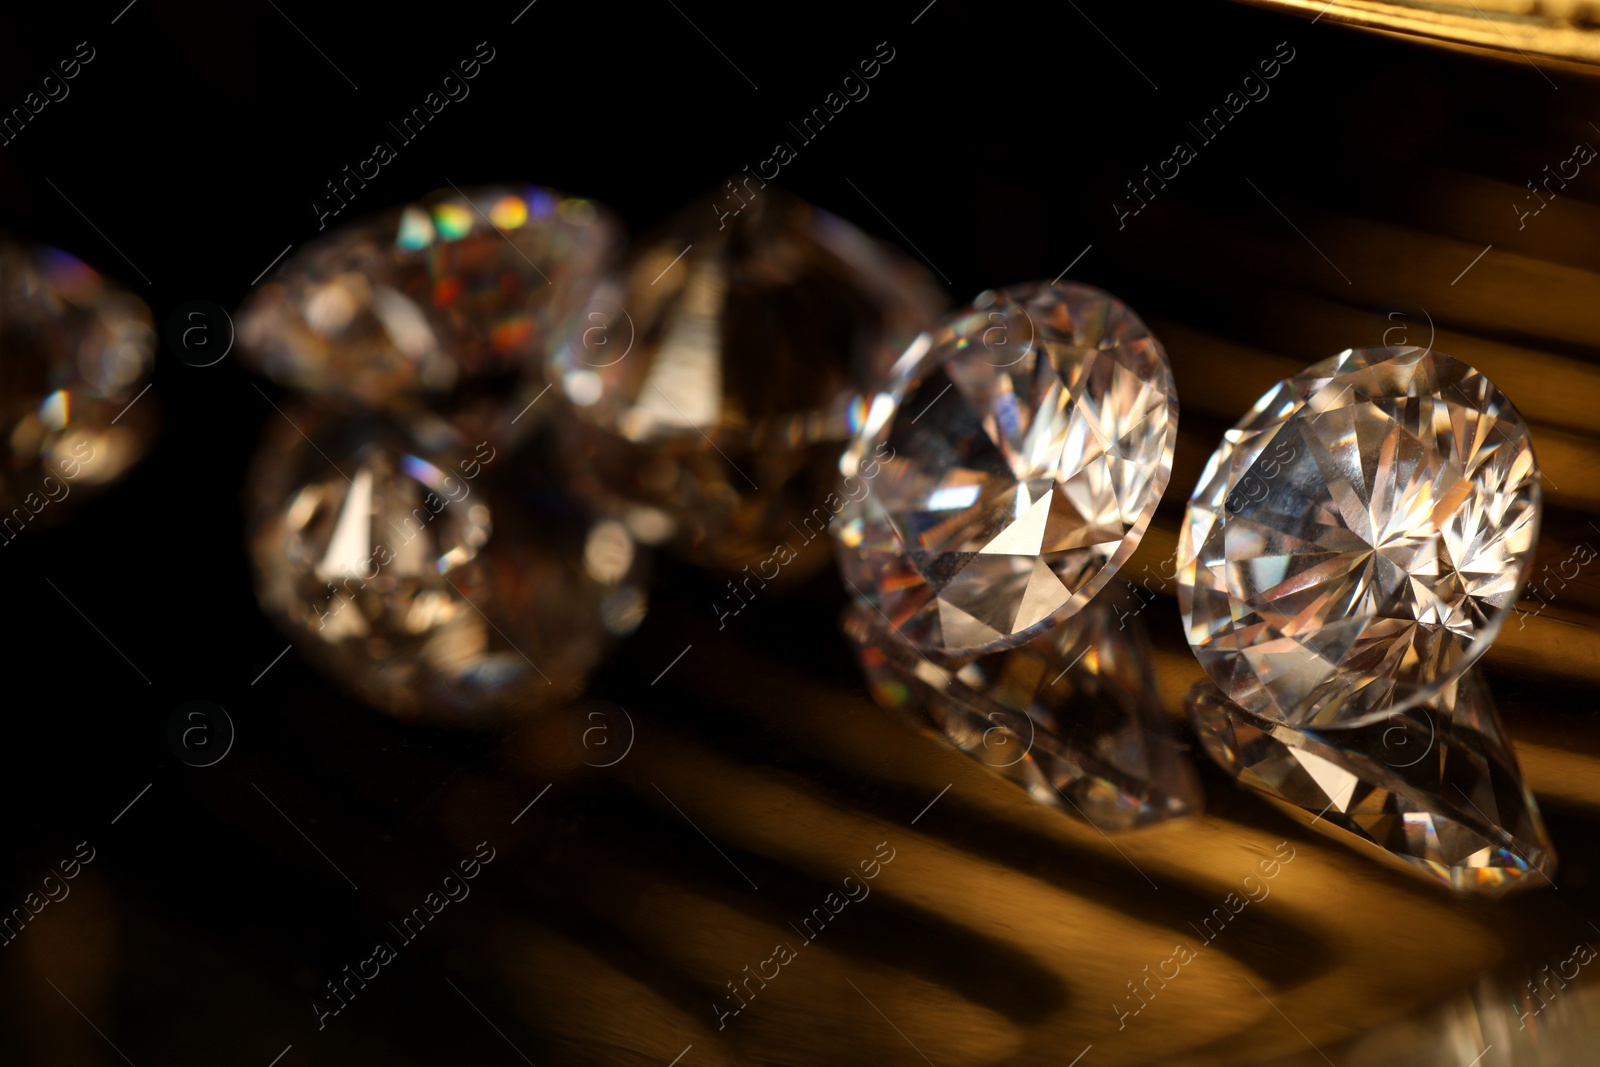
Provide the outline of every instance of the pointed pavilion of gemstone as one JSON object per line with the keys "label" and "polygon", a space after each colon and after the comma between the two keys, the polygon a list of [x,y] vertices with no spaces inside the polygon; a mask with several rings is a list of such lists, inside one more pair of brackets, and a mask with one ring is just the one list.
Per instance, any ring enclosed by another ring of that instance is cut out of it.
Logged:
{"label": "pointed pavilion of gemstone", "polygon": [[877,702],[1024,788],[1036,801],[1078,816],[1103,831],[1125,830],[1199,812],[1203,802],[1197,774],[1157,697],[1147,640],[1136,618],[1128,627],[1105,598],[1099,598],[1078,615],[1021,646],[975,658],[956,667],[936,665],[892,634],[885,619],[860,601],[848,608],[844,625]]}
{"label": "pointed pavilion of gemstone", "polygon": [[1523,779],[1477,668],[1471,668],[1433,699],[1387,719],[1363,725],[1302,729],[1264,719],[1230,703],[1208,682],[1195,687],[1189,698],[1191,717],[1203,747],[1224,769],[1295,817],[1357,849],[1465,892],[1494,897],[1520,887],[1549,885],[1557,860],[1535,802]]}
{"label": "pointed pavilion of gemstone", "polygon": [[936,660],[951,661],[1022,645],[1084,607],[1138,544],[1169,478],[1179,405],[1162,346],[1126,305],[1102,291],[1081,285],[1039,283],[988,293],[913,344],[896,364],[888,384],[870,400],[862,428],[840,463],[848,501],[832,526],[844,579],[856,595],[887,618],[901,638]]}

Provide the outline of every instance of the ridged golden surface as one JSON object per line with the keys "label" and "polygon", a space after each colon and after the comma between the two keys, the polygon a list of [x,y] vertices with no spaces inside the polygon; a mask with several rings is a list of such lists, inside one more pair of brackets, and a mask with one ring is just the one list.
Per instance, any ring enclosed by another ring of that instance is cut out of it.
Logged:
{"label": "ridged golden surface", "polygon": [[1463,3],[1386,2],[1375,0],[1245,0],[1256,5],[1401,36],[1444,46],[1479,51],[1515,60],[1529,53],[1569,65],[1600,64],[1600,5],[1590,0],[1485,0]]}

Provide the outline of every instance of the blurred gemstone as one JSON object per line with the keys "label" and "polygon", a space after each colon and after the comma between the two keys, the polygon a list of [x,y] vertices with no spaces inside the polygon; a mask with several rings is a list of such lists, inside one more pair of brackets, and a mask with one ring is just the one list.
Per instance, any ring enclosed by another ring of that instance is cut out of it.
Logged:
{"label": "blurred gemstone", "polygon": [[140,397],[153,370],[156,339],[146,303],[110,282],[76,258],[58,250],[0,239],[0,434],[0,512],[0,537],[9,542],[31,521],[56,517],[75,490],[113,481],[144,454],[155,436],[157,406],[153,397]]}
{"label": "blurred gemstone", "polygon": [[844,623],[877,701],[1023,787],[1037,801],[1075,814],[1103,830],[1125,829],[1200,811],[1202,797],[1193,765],[1174,735],[1155,693],[1147,640],[1137,621],[1121,620],[1100,600],[1067,622],[1019,647],[947,666],[933,664],[892,633],[883,617],[866,604],[852,604]]}
{"label": "blurred gemstone", "polygon": [[242,349],[260,371],[285,386],[392,410],[424,400],[438,410],[459,404],[472,432],[510,433],[513,420],[538,391],[541,360],[553,335],[591,290],[620,244],[620,229],[610,214],[587,202],[536,186],[440,191],[417,203],[343,226],[301,250],[249,298],[239,312],[238,335]]}
{"label": "blurred gemstone", "polygon": [[1520,886],[1548,884],[1557,862],[1532,794],[1523,783],[1516,759],[1504,736],[1490,696],[1476,669],[1470,668],[1427,701],[1366,724],[1301,728],[1265,719],[1226,700],[1211,683],[1201,683],[1190,694],[1191,715],[1202,745],[1224,769],[1304,822],[1359,849],[1468,892],[1495,896]]}
{"label": "blurred gemstone", "polygon": [[[837,457],[859,418],[859,397],[880,380],[897,354],[944,307],[944,300],[925,270],[839,219],[773,188],[747,189],[752,199],[737,215],[727,215],[728,194],[693,205],[632,257],[627,269],[601,287],[555,351],[546,374],[569,401],[573,415],[564,428],[565,451],[579,491],[607,501],[641,537],[667,541],[695,562],[730,569],[772,558],[781,542],[794,539],[798,561],[783,569],[788,576],[811,571],[826,558],[827,542],[814,535],[830,519]],[[795,540],[809,518],[811,538]]]}
{"label": "blurred gemstone", "polygon": [[283,420],[273,416],[250,477],[251,543],[260,603],[311,660],[367,702],[401,717],[451,725],[478,725],[559,705],[578,694],[613,635],[632,632],[645,610],[642,554],[618,521],[593,521],[555,493],[528,493],[535,478],[491,442],[471,443],[438,419],[409,423],[356,420],[292,406]]}
{"label": "blurred gemstone", "polygon": [[1508,399],[1476,370],[1446,355],[1412,346],[1348,350],[1274,386],[1228,434],[1203,473],[1180,531],[1178,600],[1196,656],[1229,699],[1263,718],[1297,725],[1370,722],[1429,695],[1461,673],[1494,639],[1529,573],[1539,525],[1540,479],[1527,427]]}
{"label": "blurred gemstone", "polygon": [[863,427],[841,461],[846,499],[834,531],[842,574],[853,592],[886,616],[904,639],[932,656],[957,658],[1019,646],[1087,605],[1139,543],[1169,478],[1179,407],[1163,347],[1125,304],[1097,289],[1070,283],[1027,285],[988,293],[919,339],[896,364],[888,384],[872,398]]}

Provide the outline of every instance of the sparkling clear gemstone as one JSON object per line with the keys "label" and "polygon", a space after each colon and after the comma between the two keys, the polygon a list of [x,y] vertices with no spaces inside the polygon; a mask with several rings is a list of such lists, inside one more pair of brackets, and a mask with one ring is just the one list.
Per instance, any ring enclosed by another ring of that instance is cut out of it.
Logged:
{"label": "sparkling clear gemstone", "polygon": [[882,616],[865,604],[855,603],[844,621],[876,700],[1022,786],[1039,801],[1075,814],[1104,830],[1124,829],[1200,811],[1202,797],[1192,762],[1174,736],[1156,695],[1146,639],[1136,620],[1126,629],[1106,604],[1098,600],[1068,622],[1019,647],[946,666],[935,665],[895,636]]}
{"label": "sparkling clear gemstone", "polygon": [[[608,501],[643,537],[665,541],[696,562],[732,570],[768,558],[813,516],[825,524],[840,450],[852,431],[861,395],[880,381],[897,354],[946,304],[925,270],[821,209],[769,187],[758,189],[737,216],[718,215],[738,203],[725,193],[694,204],[633,256],[626,269],[597,290],[552,356],[546,375],[571,403],[564,431],[565,454],[578,491]],[[796,562],[784,568],[786,576],[812,571],[826,558],[828,543],[812,530]]]}
{"label": "sparkling clear gemstone", "polygon": [[1348,350],[1274,386],[1227,436],[1202,475],[1180,533],[1178,595],[1190,642],[1203,667],[1233,702],[1264,718],[1299,725],[1371,721],[1428,695],[1458,675],[1491,644],[1528,575],[1539,524],[1539,476],[1527,428],[1509,400],[1478,372],[1449,356],[1414,346]]}
{"label": "sparkling clear gemstone", "polygon": [[[343,226],[297,253],[240,308],[237,332],[242,349],[261,371],[285,386],[383,408],[403,407],[424,399],[435,409],[447,401],[463,403],[475,431],[495,423],[507,426],[527,401],[546,349],[563,322],[584,299],[620,245],[621,230],[610,214],[590,202],[538,187],[516,186],[442,191],[411,205]],[[477,411],[480,404],[494,409],[493,415]]]}
{"label": "sparkling clear gemstone", "polygon": [[403,718],[464,725],[523,715],[576,697],[613,635],[631,631],[644,617],[643,558],[620,522],[591,522],[555,493],[510,492],[536,484],[525,464],[489,444],[472,444],[438,419],[404,425],[372,419],[356,420],[291,406],[285,419],[274,418],[254,464],[248,489],[258,600],[307,656],[368,702]]}
{"label": "sparkling clear gemstone", "polygon": [[1228,702],[1210,683],[1201,683],[1190,695],[1191,714],[1203,748],[1242,783],[1259,791],[1298,818],[1354,846],[1468,892],[1496,895],[1523,885],[1547,885],[1557,862],[1533,797],[1522,782],[1518,766],[1478,671],[1470,668],[1427,701],[1366,724],[1301,728],[1265,719]]}
{"label": "sparkling clear gemstone", "polygon": [[54,518],[74,490],[113,481],[144,454],[155,436],[157,403],[149,395],[129,407],[146,387],[154,364],[155,339],[148,307],[138,298],[110,282],[76,258],[57,249],[0,239],[0,434],[0,511],[0,535],[9,541],[34,517]]}
{"label": "sparkling clear gemstone", "polygon": [[1027,285],[988,294],[918,339],[896,364],[888,385],[871,400],[864,425],[841,462],[848,500],[833,527],[842,573],[851,590],[889,618],[902,638],[934,656],[964,657],[1021,645],[1087,605],[1139,543],[1168,480],[1179,412],[1172,377],[1163,347],[1126,305],[1098,289],[1068,283]]}

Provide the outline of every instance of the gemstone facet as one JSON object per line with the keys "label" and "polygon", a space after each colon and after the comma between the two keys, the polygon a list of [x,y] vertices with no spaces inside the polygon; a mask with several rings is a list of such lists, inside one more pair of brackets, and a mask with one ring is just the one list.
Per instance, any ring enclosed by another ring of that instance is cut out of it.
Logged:
{"label": "gemstone facet", "polygon": [[0,531],[9,540],[32,515],[55,516],[61,509],[46,506],[66,499],[75,488],[111,482],[141,457],[153,440],[157,422],[155,400],[147,397],[137,405],[154,365],[155,341],[149,308],[137,297],[110,282],[76,258],[57,249],[0,239],[0,431],[4,445],[0,449],[0,508],[6,515]]}
{"label": "gemstone facet", "polygon": [[[440,191],[418,202],[346,226],[295,254],[239,311],[238,335],[242,349],[260,371],[285,386],[382,409],[404,408],[424,399],[436,408],[449,401],[495,406],[496,422],[509,426],[539,373],[545,349],[606,268],[620,243],[621,230],[610,214],[592,203],[539,187],[519,186]],[[492,417],[478,412],[477,423],[489,427]]]}
{"label": "gemstone facet", "polygon": [[[763,187],[736,217],[713,208],[712,199],[692,206],[634,254],[625,269],[597,290],[552,353],[545,375],[569,402],[562,444],[575,489],[622,515],[642,538],[664,542],[697,563],[732,570],[765,557],[833,492],[838,454],[854,427],[861,395],[879,382],[900,350],[945,307],[945,300],[924,269],[828,213],[776,189]],[[827,557],[825,538],[784,573],[812,572]]]}
{"label": "gemstone facet", "polygon": [[1138,545],[1169,479],[1179,406],[1167,357],[1159,342],[1124,303],[1098,289],[1066,283],[1025,285],[986,294],[916,341],[895,364],[887,385],[871,398],[862,427],[839,464],[847,482],[861,477],[871,488],[847,504],[833,528],[843,577],[855,594],[888,618],[899,636],[931,656],[957,659],[1022,645],[1085,606]]}
{"label": "gemstone facet", "polygon": [[1209,683],[1201,683],[1190,694],[1190,712],[1203,748],[1240,782],[1260,791],[1295,817],[1354,846],[1466,892],[1495,896],[1520,886],[1547,884],[1557,861],[1533,798],[1522,782],[1516,759],[1504,737],[1490,697],[1476,669],[1470,668],[1431,699],[1368,724],[1299,728],[1260,717],[1228,701]]}
{"label": "gemstone facet", "polygon": [[936,665],[894,636],[885,619],[869,606],[858,602],[849,607],[844,624],[877,701],[1022,786],[1035,800],[1077,815],[1103,830],[1122,830],[1200,811],[1202,798],[1195,770],[1176,738],[1155,694],[1146,637],[1136,621],[1126,628],[1104,601],[1096,601],[1074,618],[1019,647],[978,657],[954,667]]}
{"label": "gemstone facet", "polygon": [[558,705],[576,696],[613,635],[630,632],[642,620],[645,604],[642,555],[619,521],[593,522],[554,492],[529,492],[537,478],[488,441],[472,445],[439,419],[410,422],[345,417],[292,406],[264,438],[250,477],[251,545],[260,604],[311,660],[365,700],[400,717],[451,725],[480,725]]}
{"label": "gemstone facet", "polygon": [[1196,657],[1229,699],[1264,719],[1296,725],[1359,725],[1426,698],[1463,672],[1492,642],[1529,573],[1539,525],[1539,477],[1527,428],[1509,400],[1476,370],[1444,354],[1413,346],[1348,350],[1274,386],[1228,434],[1203,473],[1180,532],[1178,601]]}

